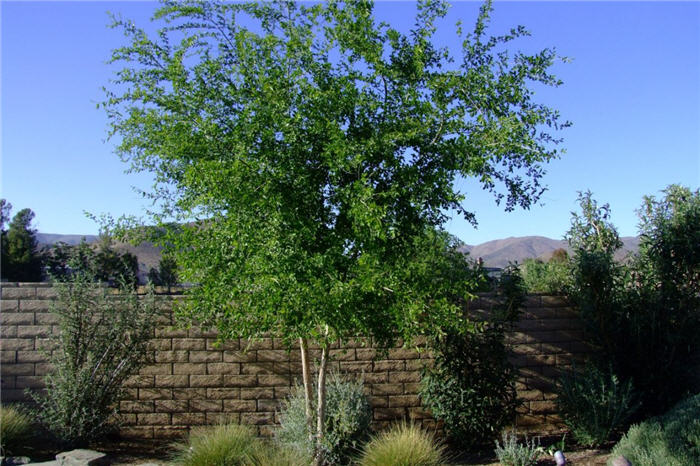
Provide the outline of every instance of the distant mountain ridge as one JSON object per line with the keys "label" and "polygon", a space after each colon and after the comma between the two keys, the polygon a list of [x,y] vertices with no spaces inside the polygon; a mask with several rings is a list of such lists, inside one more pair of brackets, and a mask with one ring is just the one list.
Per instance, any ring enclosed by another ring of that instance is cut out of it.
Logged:
{"label": "distant mountain ridge", "polygon": [[[512,237],[490,241],[473,246],[466,245],[462,248],[462,252],[467,252],[473,259],[482,258],[486,266],[495,267],[505,267],[510,262],[522,263],[527,258],[538,258],[544,260],[548,260],[556,249],[564,249],[571,253],[571,249],[565,240],[557,240],[540,236],[526,236],[524,237]],[[638,251],[639,237],[621,237],[624,246],[615,254],[615,259],[623,261],[629,254]]]}
{"label": "distant mountain ridge", "polygon": [[[522,263],[526,258],[538,258],[548,260],[556,249],[562,248],[570,251],[567,242],[563,240],[557,240],[541,236],[525,236],[493,240],[476,245],[464,245],[460,251],[468,253],[473,259],[482,258],[486,266],[493,267],[505,267],[510,262]],[[160,249],[149,243],[144,243],[136,247],[118,242],[116,246],[137,255],[141,272],[146,273],[152,267],[157,267],[160,259]],[[78,244],[84,237],[89,244],[98,240],[98,236],[92,235],[69,235],[37,233],[37,240],[41,246],[50,245],[60,241],[73,245]],[[639,244],[639,237],[622,237],[623,247],[616,254],[616,260],[624,260],[629,253],[637,251]]]}
{"label": "distant mountain ridge", "polygon": [[97,241],[99,237],[95,235],[61,234],[37,233],[36,236],[37,240],[40,245],[51,245],[60,242],[64,242],[70,245],[78,245],[84,237],[88,243],[91,243]]}

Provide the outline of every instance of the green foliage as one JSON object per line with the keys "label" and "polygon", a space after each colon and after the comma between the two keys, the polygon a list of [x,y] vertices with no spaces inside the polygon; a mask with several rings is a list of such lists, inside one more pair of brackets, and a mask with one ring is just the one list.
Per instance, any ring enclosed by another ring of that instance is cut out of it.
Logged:
{"label": "green foliage", "polygon": [[588,326],[589,334],[597,346],[603,349],[602,354],[607,356],[614,347],[618,320],[614,317],[620,314],[621,305],[618,290],[622,282],[623,267],[614,260],[614,252],[622,246],[617,231],[610,221],[610,210],[608,205],[599,206],[592,196],[592,192],[579,193],[580,214],[572,213],[572,226],[565,236],[574,253],[572,264],[573,286],[571,290],[572,296],[577,303],[582,316]]}
{"label": "green foliage", "polygon": [[[620,370],[634,378],[635,384],[643,393],[645,405],[653,412],[663,412],[687,394],[700,392],[700,260],[700,192],[673,185],[664,190],[664,198],[645,197],[644,204],[638,212],[640,219],[640,252],[632,261],[625,291],[626,307],[625,332],[632,337],[625,347],[619,349]],[[630,358],[630,353],[637,357]]]}
{"label": "green foliage", "polygon": [[517,405],[515,387],[516,370],[507,361],[507,351],[503,342],[503,333],[499,330],[487,328],[480,332],[463,335],[447,335],[433,349],[436,359],[434,368],[425,371],[421,383],[421,396],[424,406],[428,407],[436,418],[444,421],[445,429],[451,440],[462,447],[468,449],[486,444],[499,434],[502,428],[512,420]]}
{"label": "green foliage", "polygon": [[567,433],[565,433],[560,440],[551,444],[544,450],[548,456],[553,456],[558,451],[562,452],[562,453],[566,451],[566,439]]}
{"label": "green foliage", "polygon": [[[326,434],[322,442],[324,460],[329,464],[346,464],[350,457],[359,450],[361,444],[367,439],[372,418],[372,411],[366,396],[363,392],[363,385],[361,381],[350,381],[342,380],[337,374],[331,373],[327,386],[326,403],[325,430]],[[313,442],[309,440],[309,433],[306,425],[304,392],[302,387],[297,386],[285,404],[280,417],[280,427],[276,435],[278,441],[310,460],[314,447]]]}
{"label": "green foliage", "polygon": [[157,183],[152,195],[162,208],[155,216],[159,243],[175,253],[184,281],[200,284],[189,291],[186,312],[205,324],[218,326],[224,337],[258,335],[272,331],[291,339],[302,337],[325,341],[361,334],[384,340],[435,330],[457,319],[460,311],[445,295],[468,295],[473,283],[434,281],[433,267],[450,244],[438,231],[453,208],[473,221],[454,182],[460,177],[476,178],[510,209],[529,206],[539,198],[544,164],[558,155],[552,133],[562,127],[557,112],[534,101],[532,83],[557,86],[561,83],[547,71],[558,57],[550,48],[533,55],[500,53],[514,40],[527,34],[523,27],[493,38],[485,35],[491,4],[483,5],[473,34],[457,38],[464,44],[459,58],[432,43],[437,23],[446,13],[447,5],[437,0],[420,3],[412,32],[404,33],[374,20],[372,2],[322,3],[309,6],[292,3],[166,2],[153,16],[164,27],[152,37],[129,22],[117,20],[129,43],[113,52],[112,62],[122,65],[104,103],[113,133],[121,139],[117,150],[134,171],[153,171]]}
{"label": "green foliage", "polygon": [[632,379],[641,397],[645,413],[661,413],[686,394],[700,389],[698,374],[700,347],[700,273],[700,192],[673,185],[664,190],[665,198],[646,197],[640,212],[640,252],[626,265],[616,264],[612,256],[621,244],[614,228],[609,222],[609,211],[606,205],[599,209],[589,193],[581,196],[582,216],[575,216],[569,238],[574,254],[573,295],[590,330],[587,334],[598,349],[600,361],[611,360],[616,373],[623,379]]}
{"label": "green foliage", "polygon": [[123,286],[118,293],[110,293],[80,273],[65,282],[55,284],[58,294],[56,301],[52,305],[52,310],[59,318],[60,334],[50,337],[55,349],[46,355],[53,371],[45,377],[46,395],[31,393],[38,406],[38,416],[47,429],[66,447],[82,446],[105,434],[114,421],[118,402],[123,392],[125,379],[137,371],[148,360],[147,343],[152,336],[156,314],[153,296],[139,297],[133,290]]}
{"label": "green foliage", "polygon": [[577,442],[587,446],[598,446],[609,440],[614,432],[625,425],[638,406],[634,399],[633,390],[631,381],[621,382],[611,369],[602,370],[589,363],[583,371],[577,372],[575,370],[561,378],[558,392],[557,405],[561,416]]}
{"label": "green foliage", "polygon": [[652,466],[661,465],[678,466],[696,464],[700,464],[700,395],[696,395],[679,403],[667,413],[660,417],[654,418],[632,426],[622,439],[613,447],[611,458],[623,455],[636,466]]}
{"label": "green foliage", "polygon": [[113,284],[117,284],[125,282],[134,286],[138,284],[138,260],[136,256],[126,251],[118,251],[114,248],[112,238],[107,235],[102,235],[94,258],[95,263],[94,267],[95,277],[98,281]]}
{"label": "green foliage", "polygon": [[0,199],[0,230],[5,232],[5,223],[9,222],[12,205],[5,199]]}
{"label": "green foliage", "polygon": [[462,47],[459,57],[432,43],[439,23],[449,6],[441,0],[419,2],[413,27],[407,34],[374,19],[372,2],[361,1],[300,4],[293,2],[211,2],[166,0],[152,17],[161,27],[152,36],[130,22],[117,20],[129,43],[113,52],[111,63],[121,65],[103,104],[111,124],[111,134],[119,136],[118,154],[135,170],[153,173],[155,240],[177,259],[183,281],[196,284],[181,305],[182,314],[206,327],[216,327],[222,339],[273,334],[290,343],[298,339],[315,342],[323,348],[340,339],[363,335],[386,347],[400,337],[409,342],[418,334],[436,334],[461,322],[460,300],[476,288],[464,257],[442,229],[452,210],[475,224],[474,215],[461,204],[467,196],[456,186],[461,178],[475,178],[509,210],[534,204],[542,193],[543,165],[559,155],[553,133],[564,127],[556,111],[535,101],[532,85],[558,86],[561,82],[548,71],[558,57],[551,48],[532,55],[505,52],[512,41],[528,34],[521,26],[500,37],[485,35],[492,3],[483,4],[472,35],[457,34]]}
{"label": "green foliage", "polygon": [[12,208],[12,205],[4,199],[0,199],[0,278],[5,278],[5,272],[2,268],[8,263],[7,242],[7,232],[4,225],[9,222]]}
{"label": "green foliage", "polygon": [[60,241],[44,251],[44,257],[48,274],[53,280],[60,281],[70,280],[72,276],[79,274],[96,281],[107,283],[111,286],[117,286],[121,283],[127,283],[132,286],[138,285],[138,260],[136,256],[128,252],[115,249],[112,238],[104,234],[96,250],[91,247],[84,239],[77,245],[72,246]]}
{"label": "green foliage", "polygon": [[42,280],[43,276],[42,257],[37,248],[36,231],[30,226],[35,214],[29,209],[22,209],[13,217],[8,230],[4,231],[4,224],[10,216],[11,205],[3,199],[0,209],[2,218],[0,227],[1,235],[2,266],[0,270],[3,279],[10,281],[27,282],[38,282]]}
{"label": "green foliage", "polygon": [[22,447],[32,433],[32,421],[29,415],[14,406],[0,405],[0,456],[6,456],[10,453],[16,452],[18,448]]}
{"label": "green foliage", "polygon": [[513,418],[517,405],[515,383],[517,372],[508,360],[508,353],[504,341],[505,326],[516,319],[524,298],[521,279],[516,266],[505,269],[501,277],[499,287],[501,304],[495,307],[490,322],[483,322],[469,332],[447,332],[432,342],[431,349],[435,358],[434,367],[423,371],[421,383],[421,396],[424,406],[428,407],[436,418],[444,421],[445,430],[453,442],[467,449],[490,443]]}
{"label": "green foliage", "polygon": [[223,424],[209,427],[198,427],[191,430],[187,443],[181,443],[174,445],[178,451],[174,459],[174,464],[185,466],[304,466],[306,463],[288,451],[275,448],[259,439],[251,428],[236,424]]}
{"label": "green foliage", "polygon": [[395,425],[389,430],[378,435],[366,444],[363,452],[358,461],[358,466],[440,466],[448,463],[445,458],[445,447],[437,443],[435,439],[417,426],[403,422]]}
{"label": "green foliage", "polygon": [[561,295],[567,293],[571,285],[571,271],[569,266],[568,259],[562,260],[553,258],[546,262],[536,259],[525,259],[520,267],[525,286],[529,293],[541,293],[555,295]]}
{"label": "green foliage", "polygon": [[502,436],[503,446],[497,441],[495,452],[500,463],[505,466],[535,466],[537,463],[537,458],[543,453],[543,449],[539,444],[539,438],[536,443],[534,439],[528,440],[526,436],[524,444],[518,443],[516,432],[504,432]]}

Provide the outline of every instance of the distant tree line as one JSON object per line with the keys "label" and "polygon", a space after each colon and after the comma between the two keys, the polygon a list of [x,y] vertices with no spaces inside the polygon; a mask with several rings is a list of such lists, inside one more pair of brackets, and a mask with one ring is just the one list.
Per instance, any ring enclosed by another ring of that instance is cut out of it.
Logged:
{"label": "distant tree line", "polygon": [[[12,205],[4,199],[0,199],[0,250],[2,254],[0,261],[0,278],[7,281],[26,282],[38,282],[46,280],[66,281],[79,274],[91,280],[106,283],[112,286],[122,285],[135,286],[139,284],[137,256],[127,251],[118,250],[110,236],[101,236],[97,246],[89,245],[85,238],[77,245],[72,245],[62,242],[40,248],[36,236],[36,230],[30,225],[36,214],[30,209],[26,208],[21,210],[10,219]],[[164,256],[161,260],[158,269],[151,268],[148,275],[148,280],[155,285],[171,287],[177,283],[177,265],[172,257]]]}

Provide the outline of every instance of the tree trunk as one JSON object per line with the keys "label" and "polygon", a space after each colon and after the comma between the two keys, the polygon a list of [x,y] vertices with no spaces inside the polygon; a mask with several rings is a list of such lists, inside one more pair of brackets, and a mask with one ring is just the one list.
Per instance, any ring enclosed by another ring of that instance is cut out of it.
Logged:
{"label": "tree trunk", "polygon": [[325,341],[322,348],[318,377],[318,391],[316,441],[314,460],[313,466],[321,466],[323,463],[323,456],[321,446],[321,442],[325,434],[324,425],[326,397],[326,370],[328,355],[328,347]]}
{"label": "tree trunk", "polygon": [[305,412],[309,441],[314,442],[315,437],[313,427],[313,420],[312,399],[313,393],[309,358],[308,351],[308,343],[306,338],[300,338],[300,344],[302,368],[302,372],[305,397]]}

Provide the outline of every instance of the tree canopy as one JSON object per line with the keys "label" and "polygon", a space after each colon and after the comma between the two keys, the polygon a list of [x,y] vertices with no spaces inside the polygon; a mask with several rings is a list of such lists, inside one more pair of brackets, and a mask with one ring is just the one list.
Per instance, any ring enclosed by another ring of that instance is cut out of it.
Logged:
{"label": "tree canopy", "polygon": [[134,286],[138,285],[138,258],[128,251],[116,249],[112,238],[106,235],[102,235],[99,240],[97,248],[93,248],[84,237],[79,244],[72,246],[62,242],[55,243],[50,247],[46,247],[43,252],[43,257],[46,264],[47,273],[51,279],[59,281],[68,281],[79,275],[84,279],[111,284],[113,286],[129,285]]}
{"label": "tree canopy", "polygon": [[43,276],[42,257],[38,250],[38,245],[36,237],[36,231],[31,225],[35,215],[31,209],[26,208],[17,212],[10,223],[7,231],[4,230],[4,223],[8,220],[12,206],[3,199],[0,208],[0,222],[2,258],[2,278],[12,281],[27,282],[36,282],[41,281]]}
{"label": "tree canopy", "polygon": [[372,2],[357,1],[302,5],[291,3],[225,3],[165,1],[153,17],[162,27],[152,37],[129,21],[115,20],[126,34],[127,44],[113,52],[112,63],[121,64],[103,102],[110,118],[112,135],[119,135],[118,153],[132,170],[153,172],[156,182],[148,194],[155,202],[153,217],[159,225],[160,242],[176,255],[183,281],[194,283],[186,309],[201,322],[216,325],[225,337],[284,330],[286,338],[315,337],[324,342],[349,335],[372,335],[383,341],[437,329],[462,315],[453,298],[468,295],[473,284],[453,240],[441,229],[452,209],[475,223],[457,183],[462,178],[475,178],[509,209],[529,207],[540,198],[545,163],[559,155],[554,132],[564,126],[556,111],[534,100],[533,82],[556,87],[561,82],[548,71],[558,57],[552,48],[531,55],[508,51],[511,42],[528,34],[521,26],[497,37],[486,34],[492,3],[484,3],[472,33],[466,34],[458,25],[455,38],[462,44],[459,56],[435,45],[431,39],[448,8],[443,1],[419,1],[415,24],[407,34],[374,18]]}

